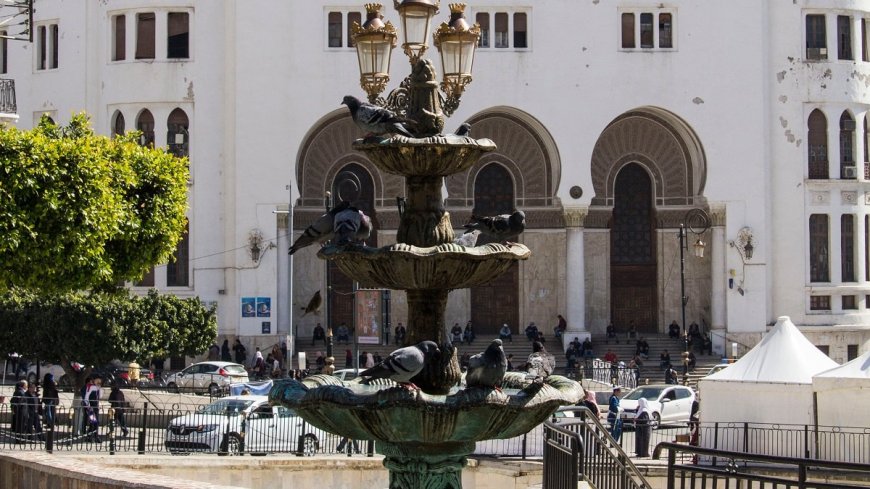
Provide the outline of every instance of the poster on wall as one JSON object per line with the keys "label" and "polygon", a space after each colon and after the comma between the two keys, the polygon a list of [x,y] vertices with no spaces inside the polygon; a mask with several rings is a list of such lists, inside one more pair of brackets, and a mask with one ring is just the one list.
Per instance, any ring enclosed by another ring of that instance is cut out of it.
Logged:
{"label": "poster on wall", "polygon": [[382,332],[381,290],[358,290],[356,293],[356,300],[355,304],[356,312],[356,327],[355,329],[358,333],[358,342],[361,344],[379,344]]}
{"label": "poster on wall", "polygon": [[256,317],[270,317],[271,309],[271,297],[256,297]]}
{"label": "poster on wall", "polygon": [[241,297],[241,317],[256,317],[256,299],[253,297]]}

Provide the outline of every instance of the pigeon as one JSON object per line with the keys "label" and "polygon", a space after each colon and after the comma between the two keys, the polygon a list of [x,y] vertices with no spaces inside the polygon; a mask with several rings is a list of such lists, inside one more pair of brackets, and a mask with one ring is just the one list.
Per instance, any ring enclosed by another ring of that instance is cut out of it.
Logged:
{"label": "pigeon", "polygon": [[525,227],[525,214],[521,211],[515,211],[514,213],[488,217],[472,215],[470,222],[464,225],[466,229],[465,234],[470,233],[475,230],[479,230],[484,234],[492,237],[498,240],[504,241],[508,238],[516,236],[523,232]]}
{"label": "pigeon", "polygon": [[317,290],[308,303],[306,307],[301,308],[304,312],[301,317],[313,312],[318,313],[321,307],[322,303],[322,297],[320,291],[321,290]]}
{"label": "pigeon", "polygon": [[440,350],[434,341],[424,341],[419,344],[401,348],[392,352],[386,359],[372,367],[363,371],[358,375],[372,379],[389,379],[401,384],[411,384],[410,380],[422,371],[428,360],[434,355],[440,355]]}
{"label": "pigeon", "polygon": [[343,98],[342,104],[347,105],[350,111],[353,120],[357,126],[367,133],[367,136],[387,134],[399,134],[411,138],[413,136],[403,124],[409,121],[399,117],[397,114],[388,109],[371,104],[363,102],[352,96],[348,95]]}
{"label": "pigeon", "polygon": [[289,251],[290,256],[298,250],[318,242],[325,242],[329,240],[333,237],[333,228],[335,217],[338,213],[351,208],[349,201],[342,201],[319,218],[304,230],[303,234],[294,242]]}
{"label": "pigeon", "polygon": [[459,236],[454,239],[453,243],[459,245],[466,247],[475,247],[478,238],[481,233],[481,230],[475,230],[463,234]]}
{"label": "pigeon", "polygon": [[480,387],[497,388],[501,383],[507,370],[507,360],[500,339],[494,339],[484,352],[473,355],[469,359],[469,364],[466,376],[466,383],[468,387],[476,386]]}
{"label": "pigeon", "polygon": [[471,124],[467,122],[461,124],[457,130],[455,131],[454,135],[457,136],[463,137],[464,136],[470,137],[470,134]]}
{"label": "pigeon", "polygon": [[340,245],[346,245],[354,242],[366,240],[370,235],[372,228],[371,219],[361,211],[354,208],[348,208],[336,214],[334,221],[334,227],[335,244]]}

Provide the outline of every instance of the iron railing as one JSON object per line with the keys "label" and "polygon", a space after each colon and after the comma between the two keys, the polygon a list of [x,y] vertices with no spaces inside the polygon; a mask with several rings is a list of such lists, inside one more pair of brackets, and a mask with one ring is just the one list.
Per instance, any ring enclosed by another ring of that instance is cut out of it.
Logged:
{"label": "iron railing", "polygon": [[[664,449],[668,451],[667,488],[714,489],[736,487],[746,487],[756,489],[841,489],[867,487],[870,482],[870,465],[845,462],[832,462],[799,458],[752,454],[703,448],[671,443],[660,443],[654,450],[653,457],[658,459]],[[685,464],[678,460],[689,460]]]}
{"label": "iron railing", "polygon": [[0,79],[0,113],[7,114],[17,114],[17,106],[14,80],[10,79]]}

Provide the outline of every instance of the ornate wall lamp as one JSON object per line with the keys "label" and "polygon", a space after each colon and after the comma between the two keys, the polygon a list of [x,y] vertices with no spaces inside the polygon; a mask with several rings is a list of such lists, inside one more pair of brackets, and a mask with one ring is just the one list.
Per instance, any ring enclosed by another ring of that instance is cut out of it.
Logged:
{"label": "ornate wall lamp", "polygon": [[269,249],[275,248],[277,246],[272,242],[265,243],[261,231],[258,229],[254,229],[249,233],[248,240],[248,248],[252,261],[259,263],[263,253]]}
{"label": "ornate wall lamp", "polygon": [[[396,29],[389,21],[385,22],[381,13],[382,5],[377,3],[365,4],[367,19],[362,25],[354,23],[351,29],[358,56],[361,86],[368,95],[369,102],[389,108],[403,115],[413,115],[414,111],[412,105],[420,103],[437,108],[439,118],[441,110],[449,116],[458,108],[461,95],[472,79],[471,75],[474,54],[480,35],[479,24],[469,25],[464,16],[465,3],[450,4],[451,16],[449,21],[441,24],[433,36],[434,43],[440,54],[443,75],[436,101],[421,101],[410,95],[413,73],[384,99],[380,97],[389,80],[390,58],[398,37]],[[431,19],[438,12],[439,0],[394,0],[394,5],[401,19],[404,52],[408,57],[414,72],[418,71],[417,64],[425,61],[422,57],[427,52]],[[428,127],[424,126],[422,131],[426,135]]]}
{"label": "ornate wall lamp", "polygon": [[[743,268],[740,280],[737,286],[737,291],[741,296],[745,295],[745,290],[743,287],[745,279],[745,270],[746,262],[752,259],[754,250],[753,241],[753,235],[750,227],[743,227],[738,231],[737,238],[729,242],[730,247],[735,248],[740,256]],[[733,288],[733,281],[736,274],[735,270],[730,270],[729,288]]]}

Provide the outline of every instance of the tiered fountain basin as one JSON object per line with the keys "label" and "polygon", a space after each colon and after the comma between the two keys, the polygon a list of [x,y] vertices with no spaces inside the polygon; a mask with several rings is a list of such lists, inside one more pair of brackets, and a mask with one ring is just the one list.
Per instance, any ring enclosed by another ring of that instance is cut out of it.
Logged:
{"label": "tiered fountain basin", "polygon": [[334,262],[342,272],[358,281],[361,287],[382,287],[405,290],[458,289],[482,285],[505,272],[515,261],[527,259],[532,254],[526,246],[516,243],[493,243],[475,247],[467,247],[451,243],[428,247],[418,247],[402,243],[398,243],[380,248],[375,248],[357,245],[343,246],[326,245],[318,252],[318,257]]}
{"label": "tiered fountain basin", "polygon": [[353,144],[354,149],[364,152],[377,167],[383,171],[408,177],[421,176],[447,176],[464,171],[472,167],[484,153],[497,149],[496,143],[488,139],[476,140],[466,136],[440,135],[426,138],[409,138],[402,136],[386,138],[373,137],[356,140]]}
{"label": "tiered fountain basin", "polygon": [[385,380],[374,381],[372,385],[361,384],[358,379],[346,383],[330,375],[312,375],[300,381],[287,380],[276,383],[270,393],[270,400],[293,409],[304,419],[318,428],[352,439],[368,439],[378,441],[378,452],[390,451],[390,447],[429,451],[437,447],[459,454],[472,452],[475,442],[494,438],[503,439],[521,435],[548,419],[559,406],[577,403],[584,396],[580,384],[557,374],[535,381],[522,373],[508,372],[501,389],[485,388],[456,388],[447,395],[432,395]]}

